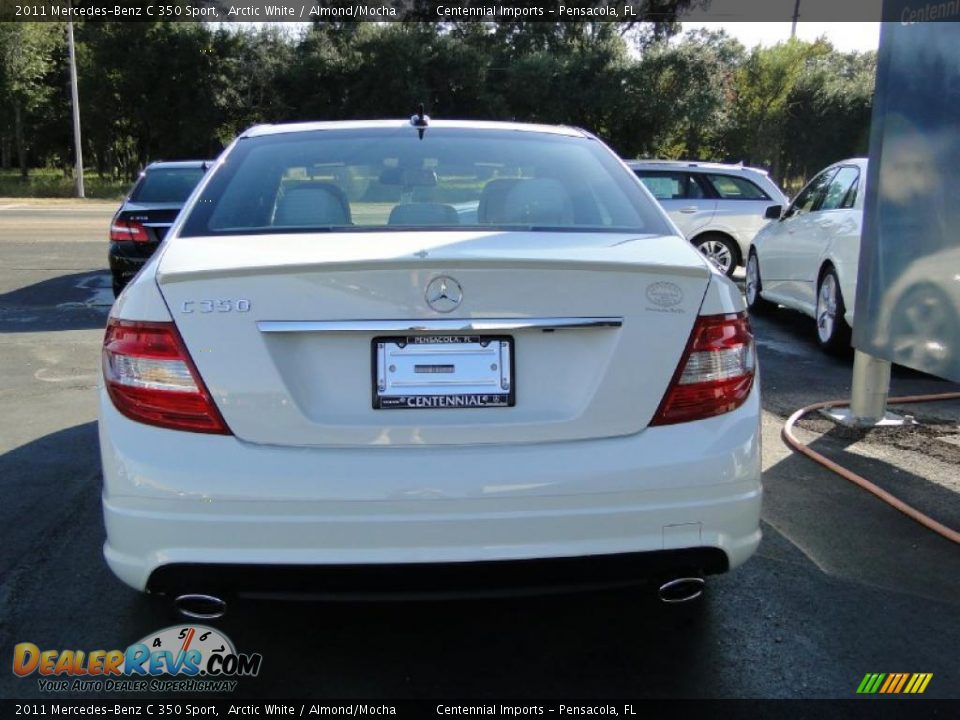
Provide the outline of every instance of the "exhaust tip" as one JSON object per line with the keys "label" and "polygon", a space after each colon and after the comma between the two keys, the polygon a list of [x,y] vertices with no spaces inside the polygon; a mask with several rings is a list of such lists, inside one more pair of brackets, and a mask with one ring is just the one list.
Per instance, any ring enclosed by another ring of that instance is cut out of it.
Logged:
{"label": "exhaust tip", "polygon": [[173,604],[178,613],[189,618],[208,620],[222,617],[226,614],[227,602],[218,597],[204,594],[185,594],[176,597]]}
{"label": "exhaust tip", "polygon": [[682,603],[694,600],[702,596],[705,585],[704,579],[700,577],[680,577],[661,584],[658,590],[658,595],[661,601],[665,603]]}

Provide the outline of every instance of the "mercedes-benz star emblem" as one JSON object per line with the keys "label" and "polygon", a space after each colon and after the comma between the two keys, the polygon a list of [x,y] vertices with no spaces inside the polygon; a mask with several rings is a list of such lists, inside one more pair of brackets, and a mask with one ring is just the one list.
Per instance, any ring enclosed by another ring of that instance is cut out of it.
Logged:
{"label": "mercedes-benz star emblem", "polygon": [[463,292],[459,283],[454,279],[448,276],[439,276],[430,281],[426,287],[425,298],[428,305],[437,312],[446,313],[451,312],[459,306],[463,297]]}

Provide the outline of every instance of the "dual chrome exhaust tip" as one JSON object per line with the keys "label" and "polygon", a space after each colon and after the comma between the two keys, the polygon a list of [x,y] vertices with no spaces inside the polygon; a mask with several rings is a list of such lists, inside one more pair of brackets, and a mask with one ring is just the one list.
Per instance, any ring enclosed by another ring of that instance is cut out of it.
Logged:
{"label": "dual chrome exhaust tip", "polygon": [[178,613],[187,618],[206,620],[216,619],[224,616],[227,608],[227,602],[220,597],[204,594],[186,594],[175,597],[173,604]]}
{"label": "dual chrome exhaust tip", "polygon": [[676,578],[663,583],[658,587],[658,597],[662,602],[670,604],[683,603],[695,600],[703,595],[705,582],[702,577],[693,576]]}

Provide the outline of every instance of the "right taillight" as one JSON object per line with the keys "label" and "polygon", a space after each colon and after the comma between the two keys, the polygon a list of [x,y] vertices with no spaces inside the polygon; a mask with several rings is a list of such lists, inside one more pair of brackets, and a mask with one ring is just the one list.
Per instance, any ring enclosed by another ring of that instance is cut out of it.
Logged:
{"label": "right taillight", "polygon": [[103,348],[103,370],[106,388],[115,407],[124,415],[136,421],[166,428],[196,432],[231,434],[202,381],[173,323],[163,322],[136,322],[111,319],[107,326]]}
{"label": "right taillight", "polygon": [[115,220],[111,223],[110,232],[110,241],[117,241],[149,242],[149,236],[144,225],[138,222],[125,220]]}
{"label": "right taillight", "polygon": [[679,365],[650,425],[665,425],[707,418],[732,411],[744,403],[750,392],[755,377],[756,359],[753,337],[748,318],[745,313],[698,317]]}

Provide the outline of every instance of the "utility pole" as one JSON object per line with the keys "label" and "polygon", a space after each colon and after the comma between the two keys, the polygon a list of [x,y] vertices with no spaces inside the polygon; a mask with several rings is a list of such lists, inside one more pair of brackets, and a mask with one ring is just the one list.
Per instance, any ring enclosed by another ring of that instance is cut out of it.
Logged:
{"label": "utility pole", "polygon": [[78,85],[73,27],[73,23],[70,19],[67,24],[68,45],[73,117],[73,128],[76,166],[75,171],[76,197],[85,198],[80,119]]}
{"label": "utility pole", "polygon": [[799,14],[800,0],[795,0],[795,5],[792,19],[791,38],[792,39],[796,38],[796,33]]}

